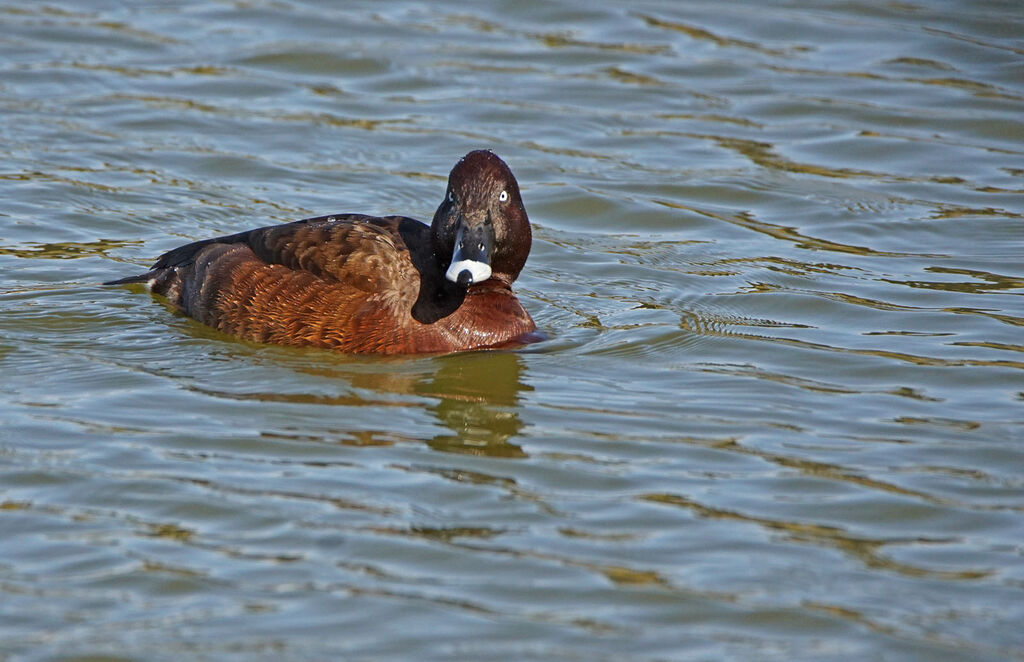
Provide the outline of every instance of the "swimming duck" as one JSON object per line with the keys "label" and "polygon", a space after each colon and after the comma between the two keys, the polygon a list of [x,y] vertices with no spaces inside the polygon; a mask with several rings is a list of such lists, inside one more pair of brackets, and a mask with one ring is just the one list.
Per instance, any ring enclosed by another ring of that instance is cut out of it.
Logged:
{"label": "swimming duck", "polygon": [[147,273],[112,281],[105,284],[148,283],[151,292],[162,295],[186,314],[214,328],[251,341],[328,348],[350,353],[381,354],[444,353],[526,342],[537,328],[510,288],[525,264],[532,243],[531,229],[516,179],[505,162],[489,150],[468,152],[451,170],[445,195],[429,225],[404,216],[377,217],[358,214],[336,214],[265,227],[187,244],[164,253]]}

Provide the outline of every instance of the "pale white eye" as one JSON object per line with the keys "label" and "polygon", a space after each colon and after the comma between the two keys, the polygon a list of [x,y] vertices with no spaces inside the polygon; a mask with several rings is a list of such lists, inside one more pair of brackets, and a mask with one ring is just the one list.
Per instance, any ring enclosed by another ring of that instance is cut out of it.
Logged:
{"label": "pale white eye", "polygon": [[499,201],[503,202],[507,201],[509,197],[507,191],[503,190],[499,195]]}
{"label": "pale white eye", "polygon": [[455,196],[454,198],[454,193],[451,189],[448,194],[448,201],[450,202],[454,202]]}

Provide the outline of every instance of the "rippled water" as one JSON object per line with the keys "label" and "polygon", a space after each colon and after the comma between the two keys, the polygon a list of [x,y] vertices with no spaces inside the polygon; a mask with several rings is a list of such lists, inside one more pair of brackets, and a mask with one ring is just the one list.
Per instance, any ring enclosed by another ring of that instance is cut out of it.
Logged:
{"label": "rippled water", "polygon": [[[0,8],[0,532],[0,659],[697,660],[1024,659],[1024,17],[1017,2],[788,3],[767,9],[754,2],[513,3],[289,2],[4,3]],[[517,172],[536,240],[517,291],[550,340],[521,350],[423,358],[369,359],[243,343],[212,332],[134,288],[100,288],[98,281],[139,271],[163,251],[190,240],[330,212],[402,213],[429,219],[456,158],[476,147],[493,147]]]}

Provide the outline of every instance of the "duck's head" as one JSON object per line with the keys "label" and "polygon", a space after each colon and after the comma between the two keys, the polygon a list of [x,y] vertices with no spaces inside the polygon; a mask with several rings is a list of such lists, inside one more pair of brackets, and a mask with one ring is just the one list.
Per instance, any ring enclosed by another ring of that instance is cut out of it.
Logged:
{"label": "duck's head", "polygon": [[521,199],[517,181],[505,162],[489,150],[478,150],[467,153],[451,170],[444,199],[433,217],[432,238],[434,251],[445,269],[445,279],[465,287],[496,277],[509,283],[516,279],[526,262],[532,242],[530,223]]}

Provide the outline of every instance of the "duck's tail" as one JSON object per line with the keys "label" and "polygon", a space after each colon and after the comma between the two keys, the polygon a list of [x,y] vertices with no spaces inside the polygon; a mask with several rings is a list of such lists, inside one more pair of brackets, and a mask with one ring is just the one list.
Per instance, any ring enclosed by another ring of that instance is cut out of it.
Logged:
{"label": "duck's tail", "polygon": [[145,283],[153,279],[156,275],[156,270],[145,273],[109,281],[102,282],[102,285],[119,285],[128,284]]}

